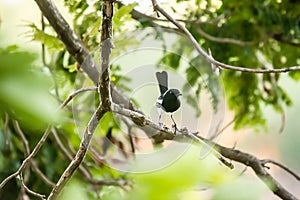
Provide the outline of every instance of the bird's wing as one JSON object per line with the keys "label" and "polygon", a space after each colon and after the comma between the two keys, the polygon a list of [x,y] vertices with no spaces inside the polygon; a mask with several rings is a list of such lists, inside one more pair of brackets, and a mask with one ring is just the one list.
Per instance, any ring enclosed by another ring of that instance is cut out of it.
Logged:
{"label": "bird's wing", "polygon": [[162,96],[168,89],[168,75],[166,71],[161,71],[163,72],[156,72],[156,77],[159,84],[159,86],[161,94]]}

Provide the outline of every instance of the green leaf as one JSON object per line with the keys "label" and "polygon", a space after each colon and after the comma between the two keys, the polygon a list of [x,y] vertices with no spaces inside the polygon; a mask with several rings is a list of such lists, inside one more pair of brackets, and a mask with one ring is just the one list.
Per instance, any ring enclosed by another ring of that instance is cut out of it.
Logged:
{"label": "green leaf", "polygon": [[118,29],[123,26],[126,22],[132,19],[130,14],[134,7],[138,5],[138,3],[134,3],[123,6],[120,8],[115,7],[115,10],[113,20],[113,26],[117,29]]}
{"label": "green leaf", "polygon": [[52,35],[48,34],[37,28],[38,27],[34,24],[29,24],[28,27],[30,27],[32,30],[32,39],[36,41],[38,41],[45,45],[48,49],[49,50],[53,52],[54,51],[60,51],[64,49],[64,44],[56,37]]}
{"label": "green leaf", "polygon": [[162,59],[158,62],[161,63],[170,67],[176,70],[178,69],[180,63],[181,57],[180,55],[176,53],[171,52],[166,54],[161,58]]}

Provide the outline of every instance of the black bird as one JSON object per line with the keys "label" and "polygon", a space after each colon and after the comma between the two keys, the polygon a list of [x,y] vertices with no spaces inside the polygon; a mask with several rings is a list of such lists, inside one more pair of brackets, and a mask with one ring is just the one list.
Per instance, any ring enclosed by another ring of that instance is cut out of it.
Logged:
{"label": "black bird", "polygon": [[[160,95],[157,100],[156,102],[156,106],[164,111],[168,113],[171,113],[171,118],[173,122],[173,125],[175,129],[175,134],[177,128],[176,124],[173,118],[173,113],[179,108],[181,104],[179,99],[178,97],[182,95],[180,91],[177,89],[168,89],[168,75],[166,71],[161,71],[163,72],[156,72],[156,76],[159,86],[160,91]],[[161,114],[160,112],[159,119],[159,124],[161,119]]]}

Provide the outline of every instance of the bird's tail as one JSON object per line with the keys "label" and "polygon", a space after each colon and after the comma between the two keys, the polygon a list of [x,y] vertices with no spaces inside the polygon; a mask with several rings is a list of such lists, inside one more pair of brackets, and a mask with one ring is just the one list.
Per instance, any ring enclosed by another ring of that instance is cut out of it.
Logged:
{"label": "bird's tail", "polygon": [[165,93],[168,89],[168,75],[166,71],[161,71],[163,72],[156,72],[156,77],[159,84],[159,88],[160,88],[161,95]]}

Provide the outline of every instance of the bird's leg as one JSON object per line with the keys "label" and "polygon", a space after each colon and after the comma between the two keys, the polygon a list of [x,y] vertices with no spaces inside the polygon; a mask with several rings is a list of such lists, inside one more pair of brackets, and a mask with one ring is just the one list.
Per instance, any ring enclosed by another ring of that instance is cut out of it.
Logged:
{"label": "bird's leg", "polygon": [[163,125],[163,123],[161,121],[162,114],[159,114],[158,123],[161,128]]}
{"label": "bird's leg", "polygon": [[171,118],[173,122],[173,126],[175,130],[174,133],[175,134],[176,134],[177,126],[175,120],[173,119],[173,115],[171,113]]}

